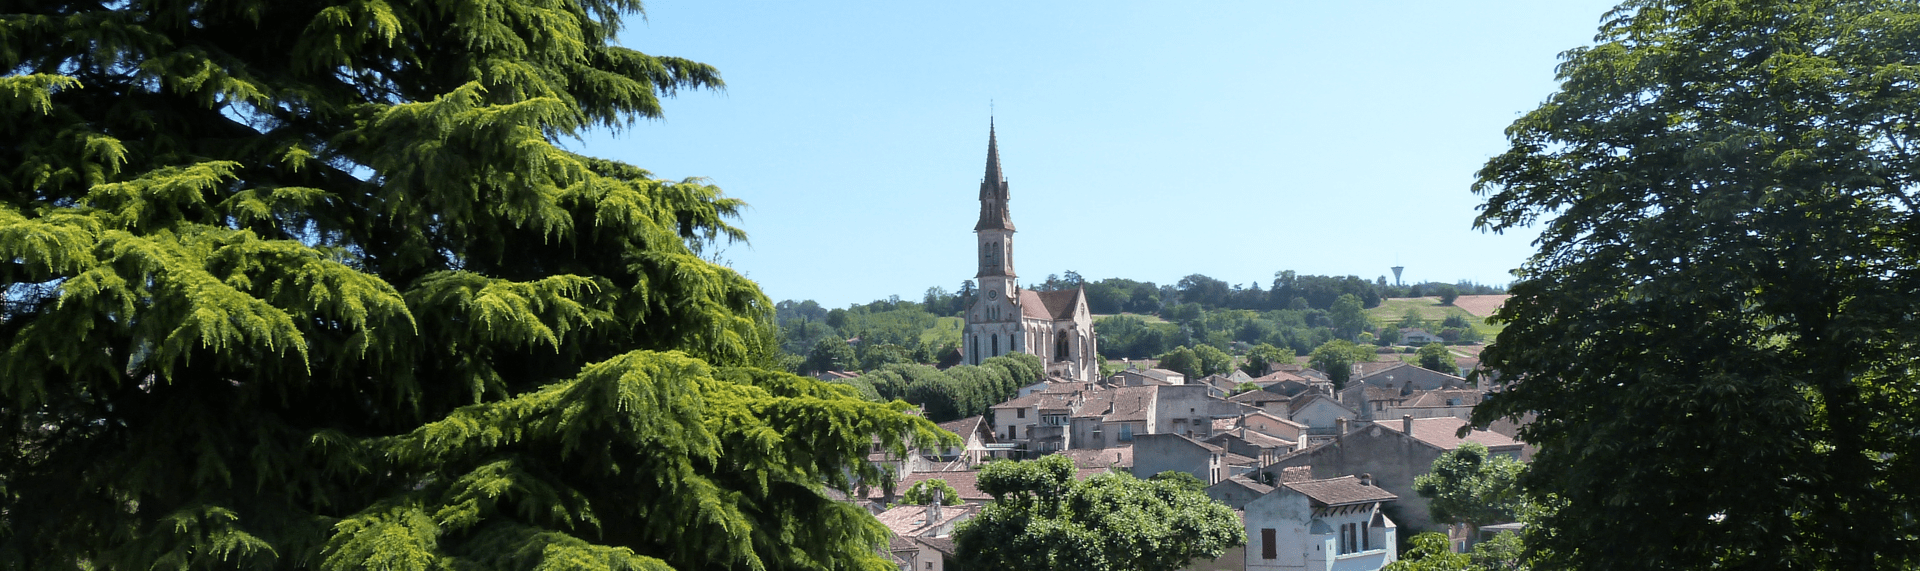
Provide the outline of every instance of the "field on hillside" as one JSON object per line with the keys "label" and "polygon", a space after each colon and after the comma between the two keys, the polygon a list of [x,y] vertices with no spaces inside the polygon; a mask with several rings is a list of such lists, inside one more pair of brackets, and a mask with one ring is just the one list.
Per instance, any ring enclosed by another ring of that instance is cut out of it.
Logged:
{"label": "field on hillside", "polygon": [[[1439,298],[1434,296],[1411,298],[1393,298],[1383,299],[1380,305],[1364,311],[1368,318],[1379,324],[1398,323],[1409,309],[1417,311],[1422,319],[1437,323],[1450,315],[1461,315],[1489,340],[1504,329],[1504,324],[1487,324],[1483,314],[1477,314],[1468,307],[1489,313],[1508,297],[1503,295],[1488,295],[1484,296],[1460,296],[1453,307],[1440,305]],[[1470,306],[1461,303],[1470,298],[1474,298]],[[1484,298],[1496,298],[1490,301]]]}
{"label": "field on hillside", "polygon": [[1119,314],[1094,314],[1090,317],[1096,321],[1102,318],[1117,316],[1128,316],[1140,319],[1145,322],[1150,324],[1155,323],[1164,323],[1168,321],[1156,315],[1150,314],[1124,313]]}
{"label": "field on hillside", "polygon": [[1454,305],[1475,316],[1483,318],[1491,316],[1511,295],[1462,295],[1457,298]]}

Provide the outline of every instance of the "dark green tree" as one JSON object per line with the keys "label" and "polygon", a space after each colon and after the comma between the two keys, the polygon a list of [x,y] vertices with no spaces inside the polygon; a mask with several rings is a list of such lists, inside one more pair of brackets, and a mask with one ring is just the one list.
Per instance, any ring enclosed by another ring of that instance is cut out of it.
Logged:
{"label": "dark green tree", "polygon": [[995,462],[982,469],[977,480],[981,490],[996,497],[973,519],[959,525],[953,535],[961,564],[973,569],[1040,569],[1102,571],[1176,571],[1193,560],[1218,558],[1226,549],[1245,544],[1244,530],[1232,510],[1201,493],[1167,481],[1143,480],[1121,473],[1098,474],[1085,481],[1074,481],[1075,468],[1070,460],[1057,454],[1031,462]]}
{"label": "dark green tree", "polygon": [[1351,294],[1343,294],[1333,303],[1328,312],[1336,338],[1351,340],[1370,326],[1365,315],[1359,298]]}
{"label": "dark green tree", "polygon": [[1401,555],[1398,560],[1382,568],[1382,571],[1483,571],[1474,564],[1470,555],[1452,552],[1448,537],[1440,532],[1428,532],[1413,536],[1409,541],[1411,548]]}
{"label": "dark green tree", "polygon": [[1208,485],[1189,472],[1169,470],[1155,474],[1148,479],[1168,482],[1187,490],[1197,492],[1203,492]]}
{"label": "dark green tree", "polygon": [[1359,345],[1343,339],[1335,339],[1318,346],[1310,355],[1310,366],[1327,374],[1328,378],[1338,390],[1344,388],[1345,384],[1351,377],[1353,364],[1360,362],[1370,362],[1376,353],[1369,347]]}
{"label": "dark green tree", "polygon": [[1182,346],[1156,357],[1157,368],[1178,372],[1190,379],[1196,379],[1205,376],[1198,373],[1203,369],[1199,356],[1190,348]]}
{"label": "dark green tree", "polygon": [[903,439],[953,440],[900,406],[862,401],[849,389],[769,370],[777,365],[773,305],[750,280],[701,256],[719,242],[744,236],[728,222],[743,205],[700,180],[663,181],[636,167],[568,152],[557,141],[659,115],[662,94],[722,86],[713,67],[613,45],[637,2],[614,0],[485,3],[382,1],[26,2],[0,6],[0,338],[0,567],[23,569],[873,569],[890,567],[873,549],[887,533],[871,516],[824,493],[879,474],[864,458],[875,439],[898,450]]}
{"label": "dark green tree", "polygon": [[1485,446],[1475,442],[1464,442],[1458,447],[1441,455],[1431,464],[1429,473],[1415,477],[1413,490],[1427,501],[1432,521],[1465,524],[1473,530],[1485,525],[1518,521],[1527,505],[1517,483],[1525,468],[1524,464],[1510,457],[1491,455]]}
{"label": "dark green tree", "polygon": [[1419,349],[1416,353],[1418,366],[1429,370],[1446,373],[1450,375],[1458,374],[1459,369],[1449,349],[1441,343],[1429,343]]}
{"label": "dark green tree", "polygon": [[1241,369],[1249,375],[1256,376],[1266,375],[1269,365],[1279,363],[1294,363],[1294,355],[1291,349],[1281,349],[1265,342],[1252,347],[1246,355],[1246,361]]}
{"label": "dark green tree", "polygon": [[1233,370],[1233,357],[1225,352],[1211,345],[1201,345],[1194,347],[1193,352],[1197,362],[1197,376],[1189,378],[1196,379],[1211,375],[1228,373]]}
{"label": "dark green tree", "polygon": [[1441,305],[1446,306],[1452,306],[1459,296],[1459,291],[1456,287],[1449,285],[1439,285],[1431,292],[1438,297]]}
{"label": "dark green tree", "polygon": [[804,365],[805,370],[811,372],[839,371],[857,368],[859,364],[853,348],[845,340],[835,336],[828,336],[817,341],[808,355]]}
{"label": "dark green tree", "polygon": [[916,483],[908,488],[903,495],[903,502],[912,505],[930,505],[937,500],[944,505],[953,505],[960,502],[958,491],[950,484],[944,480],[938,479],[927,479]]}
{"label": "dark green tree", "polygon": [[1546,557],[1537,567],[1589,569],[1678,568],[1904,569],[1920,565],[1920,412],[1920,350],[1920,213],[1916,70],[1920,68],[1920,5],[1912,1],[1768,0],[1633,0],[1608,14],[1594,46],[1564,53],[1558,92],[1507,129],[1511,149],[1486,163],[1475,189],[1486,198],[1477,226],[1498,232],[1540,222],[1539,252],[1518,270],[1512,297],[1495,317],[1508,325],[1483,356],[1483,366],[1511,383],[1475,410],[1475,423],[1537,412],[1520,436],[1539,447],[1524,483],[1534,496],[1555,495],[1561,506],[1530,525],[1527,547]]}

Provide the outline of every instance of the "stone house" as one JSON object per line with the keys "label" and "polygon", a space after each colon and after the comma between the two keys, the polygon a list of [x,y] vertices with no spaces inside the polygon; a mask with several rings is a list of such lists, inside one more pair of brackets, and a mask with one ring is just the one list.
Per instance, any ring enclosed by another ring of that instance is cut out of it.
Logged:
{"label": "stone house", "polygon": [[1225,448],[1196,441],[1183,435],[1162,433],[1139,435],[1134,439],[1134,475],[1141,478],[1149,478],[1164,471],[1177,471],[1191,474],[1201,481],[1210,485],[1218,482],[1231,475],[1227,473],[1228,460]]}
{"label": "stone house", "polygon": [[1273,491],[1273,487],[1253,480],[1247,476],[1242,475],[1231,477],[1209,486],[1204,490],[1209,497],[1238,511],[1243,510],[1245,505],[1255,499]]}
{"label": "stone house", "polygon": [[1287,419],[1281,416],[1265,411],[1252,411],[1241,417],[1238,421],[1238,425],[1267,435],[1297,443],[1304,441],[1309,429],[1307,425]]}
{"label": "stone house", "polygon": [[1401,361],[1361,363],[1355,365],[1356,369],[1353,378],[1349,380],[1348,388],[1358,383],[1383,388],[1407,391],[1467,387],[1465,379],[1454,375],[1429,370]]}
{"label": "stone house", "polygon": [[1286,440],[1242,427],[1218,433],[1202,442],[1211,445],[1221,447],[1228,452],[1253,459],[1257,465],[1263,466],[1275,462],[1281,457],[1296,450],[1296,442]]}
{"label": "stone house", "polygon": [[1383,504],[1397,500],[1396,494],[1375,486],[1365,477],[1346,476],[1337,478],[1281,483],[1270,492],[1244,504],[1244,517],[1248,543],[1245,555],[1245,571],[1375,571],[1397,560],[1398,525],[1383,510]]}

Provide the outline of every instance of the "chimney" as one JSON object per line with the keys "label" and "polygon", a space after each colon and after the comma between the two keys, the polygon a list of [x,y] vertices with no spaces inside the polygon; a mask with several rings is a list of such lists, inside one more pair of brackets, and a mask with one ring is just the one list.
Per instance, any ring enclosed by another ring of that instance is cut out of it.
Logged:
{"label": "chimney", "polygon": [[1409,437],[1413,436],[1413,417],[1410,415],[1403,415],[1402,418],[1403,432]]}
{"label": "chimney", "polygon": [[1346,417],[1338,417],[1336,420],[1336,435],[1343,435],[1348,432],[1349,421]]}
{"label": "chimney", "polygon": [[1373,482],[1370,473],[1362,473],[1357,476],[1359,484],[1365,486],[1372,486]]}
{"label": "chimney", "polygon": [[940,521],[942,513],[943,490],[935,489],[934,488],[932,502],[926,509],[927,525],[933,525]]}

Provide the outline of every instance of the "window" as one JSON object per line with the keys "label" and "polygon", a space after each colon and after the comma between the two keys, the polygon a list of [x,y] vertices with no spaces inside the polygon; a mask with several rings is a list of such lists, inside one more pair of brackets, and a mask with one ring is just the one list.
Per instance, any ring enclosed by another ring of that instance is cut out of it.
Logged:
{"label": "window", "polygon": [[1017,417],[1022,419],[1026,418],[1026,409],[1017,409]]}
{"label": "window", "polygon": [[1131,441],[1133,436],[1131,426],[1122,424],[1119,428],[1119,433],[1118,440],[1123,441]]}
{"label": "window", "polygon": [[1372,549],[1370,545],[1370,540],[1369,533],[1367,529],[1367,524],[1363,523],[1358,525],[1357,523],[1360,542],[1362,551],[1368,550]]}
{"label": "window", "polygon": [[1262,559],[1277,559],[1277,549],[1276,530],[1272,528],[1263,528],[1261,531],[1262,553]]}
{"label": "window", "polygon": [[971,362],[977,365],[980,361],[978,335],[972,336],[971,353],[972,357]]}
{"label": "window", "polygon": [[992,345],[991,347],[990,356],[1000,356],[999,341],[998,343],[999,337],[997,333],[990,336]]}

